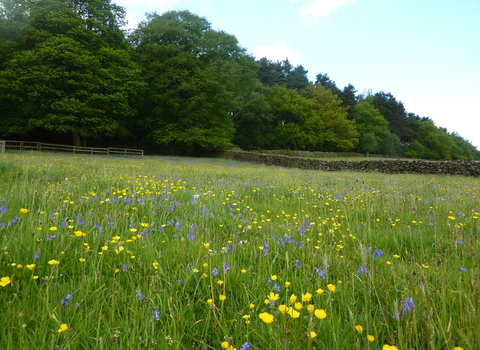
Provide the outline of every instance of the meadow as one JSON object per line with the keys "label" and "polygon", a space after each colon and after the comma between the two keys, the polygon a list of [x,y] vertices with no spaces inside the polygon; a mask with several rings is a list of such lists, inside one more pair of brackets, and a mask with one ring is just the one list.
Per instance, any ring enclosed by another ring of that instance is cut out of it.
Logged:
{"label": "meadow", "polygon": [[319,172],[267,167],[225,160],[164,157],[123,158],[31,153],[0,153],[0,349],[335,349],[418,349],[477,349],[480,343],[480,288],[479,284],[480,180],[475,178],[340,172]]}

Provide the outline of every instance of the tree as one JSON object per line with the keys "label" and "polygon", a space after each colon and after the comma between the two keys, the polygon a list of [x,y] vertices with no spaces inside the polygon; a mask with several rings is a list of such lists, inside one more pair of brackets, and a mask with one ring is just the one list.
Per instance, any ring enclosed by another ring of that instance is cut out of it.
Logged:
{"label": "tree", "polygon": [[338,96],[341,96],[342,92],[336,85],[336,83],[330,79],[330,77],[326,74],[325,74],[320,73],[316,75],[316,78],[315,85],[320,85],[324,87],[325,89],[329,90],[334,94]]}
{"label": "tree", "polygon": [[426,118],[421,121],[416,138],[416,140],[422,144],[425,148],[424,153],[424,158],[429,159],[442,159],[447,160],[452,159],[452,153],[453,141],[446,132],[441,130],[435,126],[434,122]]}
{"label": "tree", "polygon": [[320,85],[309,84],[306,88],[301,91],[301,95],[314,102],[314,109],[322,126],[321,133],[321,137],[322,141],[319,150],[326,151],[348,151],[354,149],[358,142],[358,135],[354,123],[346,118],[347,115],[346,108],[341,106],[342,101],[328,89]]}
{"label": "tree", "polygon": [[140,23],[138,28],[130,38],[138,54],[139,61],[143,69],[143,75],[148,85],[142,111],[146,117],[144,121],[145,131],[154,142],[165,147],[189,149],[202,148],[207,149],[228,147],[231,143],[234,133],[233,115],[241,109],[247,95],[255,88],[257,66],[254,61],[239,45],[235,37],[221,31],[214,31],[207,20],[185,11],[171,11],[162,15],[150,14],[145,22]]}
{"label": "tree", "polygon": [[15,51],[10,59],[5,62],[5,69],[0,72],[0,109],[5,121],[0,127],[0,131],[7,135],[24,134],[30,131],[47,130],[62,134],[71,132],[75,146],[85,145],[87,136],[97,138],[103,135],[115,135],[126,133],[124,121],[135,114],[135,110],[131,107],[131,99],[142,84],[138,79],[139,71],[138,67],[132,60],[129,52],[106,45],[98,45],[102,38],[87,28],[83,19],[63,3],[51,0],[31,4],[28,11],[27,26],[23,36],[18,39],[22,49]]}
{"label": "tree", "polygon": [[285,84],[290,89],[300,90],[308,85],[307,71],[300,65],[294,68],[288,59],[288,58],[283,61],[278,61],[274,62],[269,60],[266,58],[262,58],[257,62],[259,66],[258,73],[259,80],[265,85],[271,87]]}
{"label": "tree", "polygon": [[347,108],[347,119],[352,120],[353,120],[353,112],[354,108],[357,103],[357,99],[356,94],[357,91],[352,84],[348,84],[348,86],[345,86],[340,95],[339,96],[342,101],[341,106]]}

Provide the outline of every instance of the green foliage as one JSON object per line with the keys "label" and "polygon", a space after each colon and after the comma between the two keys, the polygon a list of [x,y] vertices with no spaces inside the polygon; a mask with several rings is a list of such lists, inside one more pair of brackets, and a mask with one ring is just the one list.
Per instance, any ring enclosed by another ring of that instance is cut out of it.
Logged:
{"label": "green foliage", "polygon": [[139,61],[143,69],[143,74],[148,85],[143,110],[146,115],[145,126],[150,138],[159,145],[182,147],[190,149],[198,147],[205,148],[224,148],[230,145],[234,132],[233,113],[241,109],[244,98],[254,89],[256,65],[239,45],[235,37],[220,31],[214,31],[205,19],[192,14],[187,11],[180,12],[168,12],[160,16],[156,14],[149,15],[148,22],[142,22],[131,38],[138,52]]}
{"label": "green foliage", "polygon": [[267,86],[272,87],[276,85],[285,85],[287,88],[292,89],[299,90],[306,87],[309,83],[307,75],[308,71],[305,70],[303,66],[300,65],[294,68],[291,64],[288,58],[281,62],[279,61],[274,62],[264,57],[259,59],[257,62],[259,66],[258,73],[258,77],[261,83]]}

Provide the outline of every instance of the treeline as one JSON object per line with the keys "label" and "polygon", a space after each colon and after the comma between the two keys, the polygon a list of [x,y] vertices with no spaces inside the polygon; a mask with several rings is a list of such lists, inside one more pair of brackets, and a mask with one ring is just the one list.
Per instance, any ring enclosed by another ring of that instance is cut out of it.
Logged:
{"label": "treeline", "polygon": [[41,141],[45,139],[84,145],[120,144],[158,150],[204,150],[229,148],[235,145],[243,149],[284,149],[337,152],[349,151],[431,159],[480,159],[480,152],[469,142],[457,134],[438,127],[431,120],[406,111],[402,103],[391,94],[382,92],[359,94],[351,84],[341,89],[325,74],[317,74],[315,82],[309,81],[306,70],[300,65],[295,67],[287,60],[274,62],[264,58],[257,60],[248,54],[233,35],[214,30],[206,19],[186,11],[149,14],[136,30],[124,32],[125,10],[107,0],[2,0],[0,10],[0,138],[19,138]]}

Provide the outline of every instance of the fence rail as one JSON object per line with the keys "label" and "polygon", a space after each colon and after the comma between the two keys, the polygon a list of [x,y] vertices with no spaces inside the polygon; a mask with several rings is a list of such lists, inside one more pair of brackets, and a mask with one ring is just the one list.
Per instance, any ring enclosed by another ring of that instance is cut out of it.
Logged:
{"label": "fence rail", "polygon": [[81,147],[66,145],[52,144],[36,142],[3,140],[4,141],[0,141],[0,148],[2,153],[9,151],[28,151],[51,152],[66,152],[76,154],[88,154],[92,155],[97,154],[130,156],[142,156],[143,158],[144,153],[142,149],[112,148]]}

